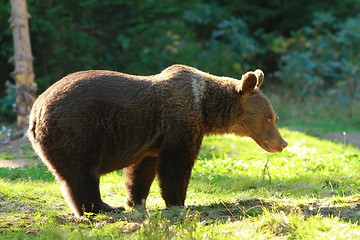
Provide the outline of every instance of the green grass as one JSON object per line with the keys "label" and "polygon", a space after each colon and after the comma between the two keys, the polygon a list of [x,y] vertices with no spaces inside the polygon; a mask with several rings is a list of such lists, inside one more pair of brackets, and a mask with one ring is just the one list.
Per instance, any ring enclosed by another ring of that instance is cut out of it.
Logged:
{"label": "green grass", "polygon": [[[147,204],[148,211],[131,210],[127,208],[125,212],[75,218],[63,199],[57,182],[42,164],[16,169],[0,169],[0,239],[7,239],[360,239],[360,151],[355,147],[332,142],[282,127],[281,132],[290,145],[283,153],[269,154],[258,147],[252,140],[233,136],[213,136],[205,138],[199,158],[194,168],[186,202],[187,209],[176,208],[166,209],[157,182],[153,184]],[[109,174],[101,178],[101,191],[104,201],[115,206],[123,205],[126,198],[122,171]],[[28,148],[23,153],[32,156]]]}

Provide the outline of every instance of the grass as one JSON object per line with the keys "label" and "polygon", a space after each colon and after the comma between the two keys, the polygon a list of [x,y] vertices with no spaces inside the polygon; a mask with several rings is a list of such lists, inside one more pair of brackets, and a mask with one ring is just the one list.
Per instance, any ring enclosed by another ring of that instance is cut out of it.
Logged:
{"label": "grass", "polygon": [[[148,210],[132,210],[128,208],[125,212],[86,216],[78,219],[74,217],[62,197],[58,184],[42,164],[16,169],[0,169],[0,239],[252,239],[360,239],[360,150],[352,146],[332,142],[283,127],[280,132],[288,142],[290,146],[281,153],[271,154],[264,152],[251,140],[230,135],[224,136],[213,136],[205,138],[199,158],[194,168],[186,202],[187,208],[177,208],[165,209],[157,182],[153,184],[147,204]],[[104,201],[112,205],[122,205],[126,198],[122,171],[109,174],[101,178],[101,190]],[[24,154],[31,156],[31,151],[24,146]],[[0,153],[11,155],[11,151],[2,149]]]}

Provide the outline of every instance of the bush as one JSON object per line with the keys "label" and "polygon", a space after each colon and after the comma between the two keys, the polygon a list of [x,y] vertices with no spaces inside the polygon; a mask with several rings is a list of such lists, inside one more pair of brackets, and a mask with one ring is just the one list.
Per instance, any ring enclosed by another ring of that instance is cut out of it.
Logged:
{"label": "bush", "polygon": [[5,93],[4,97],[0,98],[0,122],[4,122],[11,121],[15,120],[16,115],[14,110],[15,96],[15,87],[9,86],[8,86],[5,91]]}
{"label": "bush", "polygon": [[256,68],[255,63],[256,56],[259,52],[259,43],[250,32],[246,23],[240,18],[231,17],[231,18],[220,21],[211,32],[209,39],[203,43],[202,51],[199,54],[197,59],[194,59],[199,67],[204,70],[215,74],[231,76],[236,78],[240,78],[241,74],[252,69]]}
{"label": "bush", "polygon": [[341,22],[329,13],[319,13],[315,15],[312,25],[308,27],[304,27],[293,33],[291,38],[282,41],[283,51],[281,56],[280,65],[278,76],[287,87],[296,91],[303,97],[310,94],[320,95],[327,93],[338,97],[348,102],[351,98],[360,98],[360,81],[357,80],[360,78],[360,27],[360,16],[353,18],[349,18],[345,21]]}

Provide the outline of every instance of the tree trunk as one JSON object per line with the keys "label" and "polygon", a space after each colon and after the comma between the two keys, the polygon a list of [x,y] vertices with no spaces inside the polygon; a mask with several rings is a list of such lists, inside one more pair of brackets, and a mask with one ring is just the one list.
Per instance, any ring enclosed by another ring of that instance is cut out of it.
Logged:
{"label": "tree trunk", "polygon": [[33,58],[31,48],[28,21],[30,15],[27,11],[26,0],[10,0],[11,4],[11,16],[9,21],[11,29],[12,27],[14,47],[14,56],[13,58],[15,66],[15,70],[10,75],[15,79],[16,87],[16,105],[17,121],[15,129],[15,135],[18,133],[23,134],[28,126],[29,115],[31,110],[32,105],[35,100],[35,93],[37,88],[34,79],[35,76],[33,70]]}

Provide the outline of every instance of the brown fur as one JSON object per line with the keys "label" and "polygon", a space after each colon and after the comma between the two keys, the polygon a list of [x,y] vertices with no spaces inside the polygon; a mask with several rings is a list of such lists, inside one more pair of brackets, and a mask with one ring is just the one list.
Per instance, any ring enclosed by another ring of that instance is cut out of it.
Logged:
{"label": "brown fur", "polygon": [[245,74],[241,81],[230,78],[214,76],[184,65],[173,65],[159,74],[151,76],[136,76],[110,71],[87,71],[70,74],[53,85],[40,96],[34,104],[30,117],[29,137],[36,152],[53,173],[62,185],[63,193],[69,205],[78,217],[85,211],[94,212],[114,210],[100,199],[99,180],[101,175],[120,169],[125,169],[126,185],[128,196],[128,205],[133,206],[144,205],[151,185],[156,175],[159,179],[163,197],[167,206],[176,205],[184,205],[187,187],[194,162],[198,155],[203,136],[207,134],[234,133],[238,135],[251,137],[264,149],[271,152],[281,151],[287,144],[280,135],[275,124],[275,114],[268,100],[259,89],[263,79],[263,73],[259,70]]}

